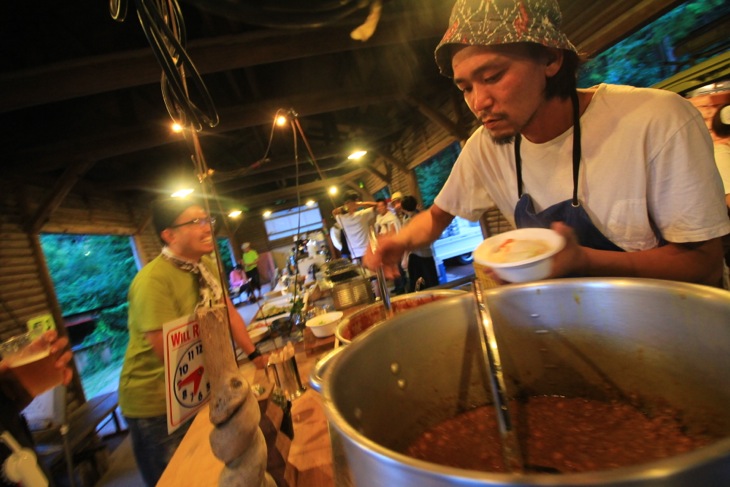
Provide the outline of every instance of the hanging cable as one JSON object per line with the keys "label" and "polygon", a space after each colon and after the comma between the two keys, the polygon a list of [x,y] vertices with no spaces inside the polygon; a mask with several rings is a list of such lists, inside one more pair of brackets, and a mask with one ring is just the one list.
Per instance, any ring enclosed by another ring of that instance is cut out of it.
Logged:
{"label": "hanging cable", "polygon": [[[186,32],[181,10],[177,0],[135,0],[137,15],[144,33],[162,70],[161,84],[163,100],[172,119],[184,127],[190,127],[199,132],[204,124],[214,128],[219,122],[219,117],[211,97],[197,69],[185,50],[186,40]],[[109,5],[111,17],[118,21],[124,21],[126,17],[127,0],[110,0]],[[202,102],[202,107],[192,101],[189,95],[186,79],[190,80]]]}

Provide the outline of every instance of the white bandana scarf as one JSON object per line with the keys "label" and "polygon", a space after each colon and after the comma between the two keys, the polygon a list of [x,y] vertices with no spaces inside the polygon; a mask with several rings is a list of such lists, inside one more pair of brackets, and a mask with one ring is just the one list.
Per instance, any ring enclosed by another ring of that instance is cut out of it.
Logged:
{"label": "white bandana scarf", "polygon": [[197,275],[199,284],[199,289],[200,299],[199,304],[204,305],[209,305],[215,302],[219,302],[223,295],[222,289],[217,280],[208,269],[201,261],[195,262],[191,262],[183,259],[173,254],[168,247],[163,247],[161,254],[163,258],[167,260],[179,269]]}

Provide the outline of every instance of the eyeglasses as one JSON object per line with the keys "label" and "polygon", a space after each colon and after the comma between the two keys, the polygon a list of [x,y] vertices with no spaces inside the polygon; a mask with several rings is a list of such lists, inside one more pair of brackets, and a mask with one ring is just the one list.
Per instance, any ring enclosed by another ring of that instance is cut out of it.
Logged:
{"label": "eyeglasses", "polygon": [[191,225],[198,225],[202,227],[210,225],[215,225],[216,219],[213,217],[206,217],[204,218],[196,218],[189,221],[177,224],[171,225],[168,227],[172,229],[184,226]]}

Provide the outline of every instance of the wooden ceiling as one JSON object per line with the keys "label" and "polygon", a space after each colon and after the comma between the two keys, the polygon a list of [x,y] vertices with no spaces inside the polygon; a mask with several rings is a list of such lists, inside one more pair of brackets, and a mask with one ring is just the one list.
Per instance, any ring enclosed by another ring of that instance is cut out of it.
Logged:
{"label": "wooden ceiling", "polygon": [[[350,39],[350,32],[366,20],[370,0],[280,0],[274,3],[257,0],[189,0],[180,4],[187,35],[186,50],[211,97],[220,121],[215,127],[204,127],[198,134],[201,150],[220,195],[253,209],[292,198],[298,185],[312,194],[323,191],[325,182],[354,180],[363,170],[345,158],[357,146],[370,150],[362,164],[373,164],[376,152],[387,156],[405,128],[423,123],[441,99],[453,91],[450,81],[438,75],[432,51],[446,28],[452,0],[383,0],[382,16],[373,37],[364,42]],[[189,144],[169,129],[171,121],[160,88],[161,67],[145,37],[132,2],[125,22],[113,21],[106,1],[0,1],[0,119],[6,176],[47,185],[57,198],[74,185],[137,198],[167,192],[177,178],[194,174]],[[561,0],[565,32],[584,53],[595,54],[682,2],[675,0]],[[296,158],[292,130],[273,129],[272,120],[278,109],[294,110],[306,140],[298,138]],[[203,100],[193,84],[191,99],[203,107]]]}

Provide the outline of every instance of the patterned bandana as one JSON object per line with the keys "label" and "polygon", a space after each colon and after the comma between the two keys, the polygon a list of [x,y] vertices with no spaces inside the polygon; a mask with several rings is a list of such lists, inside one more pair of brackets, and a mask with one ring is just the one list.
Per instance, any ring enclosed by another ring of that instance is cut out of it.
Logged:
{"label": "patterned bandana", "polygon": [[560,30],[562,16],[557,0],[457,0],[451,14],[449,28],[435,50],[435,58],[441,73],[448,77],[453,77],[450,45],[476,45],[485,46],[524,42],[536,43],[549,47],[577,51],[572,44]]}
{"label": "patterned bandana", "polygon": [[200,300],[198,305],[210,306],[211,304],[220,302],[223,295],[221,286],[205,265],[200,261],[196,263],[185,260],[175,255],[166,246],[162,248],[161,256],[171,263],[180,270],[197,275],[199,286]]}

